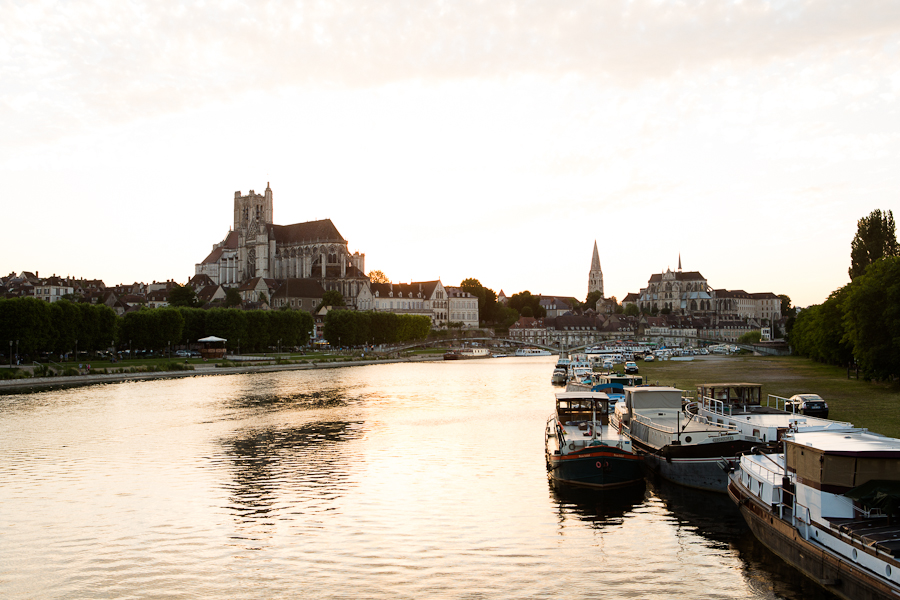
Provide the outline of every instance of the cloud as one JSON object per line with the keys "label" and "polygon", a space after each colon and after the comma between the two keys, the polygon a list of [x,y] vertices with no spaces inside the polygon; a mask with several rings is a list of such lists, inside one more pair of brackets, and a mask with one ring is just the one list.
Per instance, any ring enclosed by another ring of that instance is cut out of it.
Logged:
{"label": "cloud", "polygon": [[0,4],[0,122],[12,138],[53,137],[70,129],[170,112],[255,90],[264,91],[295,85],[366,87],[413,79],[428,80],[495,78],[526,74],[557,77],[570,74],[626,86],[725,63],[762,63],[773,60],[788,61],[804,53],[823,52],[847,58],[867,58],[872,69],[887,42],[896,46],[900,23],[900,3],[886,1],[781,3],[757,0],[738,2],[685,2],[664,0],[495,2],[434,0],[365,2],[359,1],[200,2],[191,4],[123,2],[45,2]]}

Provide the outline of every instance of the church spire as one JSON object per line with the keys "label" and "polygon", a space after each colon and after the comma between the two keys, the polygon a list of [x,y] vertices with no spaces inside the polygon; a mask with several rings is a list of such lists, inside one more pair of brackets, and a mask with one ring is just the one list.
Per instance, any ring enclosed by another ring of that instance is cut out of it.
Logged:
{"label": "church spire", "polygon": [[678,266],[677,270],[678,272],[682,272],[682,266],[680,253],[679,251],[678,260]]}
{"label": "church spire", "polygon": [[600,293],[601,297],[604,297],[603,278],[600,262],[598,248],[596,240],[595,240],[589,276],[589,281],[588,294],[596,291]]}

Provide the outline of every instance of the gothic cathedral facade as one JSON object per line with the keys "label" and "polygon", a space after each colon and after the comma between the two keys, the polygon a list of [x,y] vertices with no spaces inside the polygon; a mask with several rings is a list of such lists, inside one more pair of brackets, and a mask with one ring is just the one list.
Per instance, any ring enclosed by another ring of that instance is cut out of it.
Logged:
{"label": "gothic cathedral facade", "polygon": [[362,287],[368,288],[369,280],[365,273],[365,255],[358,252],[350,254],[347,242],[329,219],[282,226],[273,223],[273,193],[268,183],[264,195],[257,194],[251,189],[247,195],[235,191],[233,227],[222,241],[214,245],[211,253],[200,263],[195,266],[195,274],[206,274],[217,284],[236,287],[254,278],[282,280],[290,278],[315,279],[326,290],[340,291],[347,304],[353,307]]}

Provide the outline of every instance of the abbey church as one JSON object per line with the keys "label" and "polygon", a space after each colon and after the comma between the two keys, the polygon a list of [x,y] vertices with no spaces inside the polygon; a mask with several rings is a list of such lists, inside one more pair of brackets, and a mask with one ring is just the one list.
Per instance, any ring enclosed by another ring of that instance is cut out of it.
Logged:
{"label": "abbey church", "polygon": [[365,255],[358,252],[351,254],[348,249],[348,243],[340,234],[330,219],[276,226],[273,217],[273,193],[268,184],[264,194],[257,194],[251,189],[246,196],[236,191],[234,197],[234,218],[233,227],[222,241],[214,245],[211,253],[200,263],[195,266],[195,275],[207,275],[216,284],[238,286],[254,278],[282,280],[290,278],[315,279],[325,290],[338,290],[349,303],[359,296],[362,287],[368,287],[369,280],[365,273]]}

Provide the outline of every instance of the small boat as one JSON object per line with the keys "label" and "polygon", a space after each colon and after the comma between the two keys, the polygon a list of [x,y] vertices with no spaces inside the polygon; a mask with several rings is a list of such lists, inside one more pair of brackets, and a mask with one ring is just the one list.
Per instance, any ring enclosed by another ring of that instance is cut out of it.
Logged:
{"label": "small boat", "polygon": [[568,379],[568,375],[566,369],[557,367],[554,370],[551,376],[551,384],[556,385],[566,385]]}
{"label": "small boat", "polygon": [[548,350],[536,348],[517,348],[515,355],[518,356],[548,356],[552,354]]}
{"label": "small boat", "polygon": [[743,454],[729,477],[728,492],[756,537],[777,555],[832,593],[847,600],[900,597],[900,441],[864,430],[790,432],[783,437],[783,454]]}
{"label": "small boat", "polygon": [[491,357],[490,351],[487,348],[473,347],[470,348],[463,348],[459,353],[462,359],[463,358],[469,359],[474,358],[487,358]]}
{"label": "small boat", "polygon": [[640,457],[633,453],[631,440],[610,426],[608,418],[608,397],[602,392],[573,392],[556,393],[556,410],[548,419],[545,431],[545,451],[547,468],[551,478],[555,481],[574,485],[598,488],[611,488],[629,485],[643,480]]}
{"label": "small boat", "polygon": [[451,350],[443,354],[443,360],[459,360],[463,358],[459,351],[455,350]]}

